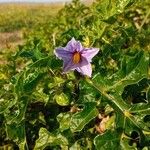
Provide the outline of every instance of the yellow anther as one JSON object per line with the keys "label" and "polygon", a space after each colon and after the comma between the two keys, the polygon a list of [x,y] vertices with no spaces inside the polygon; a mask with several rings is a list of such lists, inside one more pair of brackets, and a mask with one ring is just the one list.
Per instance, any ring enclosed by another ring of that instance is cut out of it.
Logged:
{"label": "yellow anther", "polygon": [[81,56],[79,52],[75,52],[73,55],[73,62],[74,64],[78,64],[80,62],[81,58]]}

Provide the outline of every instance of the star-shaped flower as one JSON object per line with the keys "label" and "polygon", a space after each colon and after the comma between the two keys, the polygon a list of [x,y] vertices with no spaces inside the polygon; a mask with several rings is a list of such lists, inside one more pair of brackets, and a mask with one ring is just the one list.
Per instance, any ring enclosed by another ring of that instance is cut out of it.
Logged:
{"label": "star-shaped flower", "polygon": [[68,72],[70,70],[76,70],[82,74],[82,75],[86,75],[90,77],[91,77],[92,72],[91,61],[92,63],[92,58],[98,53],[99,49],[97,48],[84,48],[80,42],[75,40],[73,37],[67,44],[66,47],[60,47],[55,49],[55,54],[58,58],[63,60],[63,70],[64,72]]}

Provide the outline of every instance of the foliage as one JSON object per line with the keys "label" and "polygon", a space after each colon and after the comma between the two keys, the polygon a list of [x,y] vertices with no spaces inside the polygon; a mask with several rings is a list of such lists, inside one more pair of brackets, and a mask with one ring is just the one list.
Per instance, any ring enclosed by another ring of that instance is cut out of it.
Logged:
{"label": "foliage", "polygon": [[[150,4],[148,0],[141,1],[129,0],[96,0],[91,6],[86,6],[77,0],[73,0],[72,3],[68,4],[58,12],[59,13],[41,27],[34,28],[32,32],[27,35],[26,39],[26,44],[18,47],[16,54],[12,55],[8,65],[1,67],[0,78],[0,96],[0,139],[2,148],[8,148],[25,150],[28,149],[53,149],[57,150],[62,149],[78,150],[97,149],[97,150],[110,149],[125,150],[148,149],[150,146],[150,97],[150,61],[149,57],[150,53],[150,13],[149,8]],[[96,47],[100,48],[99,54],[94,58],[92,63],[93,73],[92,78],[85,77],[76,72],[62,73],[62,61],[57,59],[54,55],[53,52],[56,47],[63,46],[73,37],[80,40],[85,47]]]}

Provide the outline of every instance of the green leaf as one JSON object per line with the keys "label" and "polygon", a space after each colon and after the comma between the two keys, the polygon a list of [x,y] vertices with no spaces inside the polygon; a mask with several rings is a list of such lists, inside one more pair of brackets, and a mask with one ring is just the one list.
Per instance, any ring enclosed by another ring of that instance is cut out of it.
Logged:
{"label": "green leaf", "polygon": [[120,117],[125,116],[124,119],[120,119],[117,117],[115,118],[119,121],[116,122],[120,124],[115,125],[122,128],[126,128],[126,122],[127,120],[131,121],[132,125],[138,128],[142,128],[146,131],[149,131],[148,126],[143,122],[141,117],[130,115],[133,110],[137,112],[141,111],[145,112],[150,109],[146,105],[145,110],[143,106],[134,106],[132,107],[128,104],[122,99],[122,95],[124,88],[128,85],[134,84],[137,83],[143,79],[148,77],[149,56],[145,51],[145,53],[141,51],[134,57],[127,57],[125,56],[123,60],[121,69],[117,72],[110,76],[103,77],[99,74],[94,77],[92,82],[91,81],[87,79],[87,82],[100,92],[102,95],[107,101],[114,109],[117,113],[121,113]]}
{"label": "green leaf", "polygon": [[57,104],[61,106],[65,106],[69,105],[69,100],[68,96],[64,93],[60,93],[62,94],[56,95],[54,96],[54,100],[55,99]]}
{"label": "green leaf", "polygon": [[[133,130],[138,129],[136,130],[142,129],[143,131],[150,132],[149,126],[143,121],[143,117],[144,119],[143,115],[130,115],[126,117],[124,129],[125,128],[126,130],[130,130],[131,133],[131,129],[132,130],[135,129]],[[130,123],[130,128],[129,126]]]}
{"label": "green leaf", "polygon": [[4,113],[7,123],[8,124],[18,123],[18,124],[23,121],[23,118],[24,120],[26,110],[29,100],[27,96],[21,96],[23,97],[18,97],[17,102],[10,108]]}
{"label": "green leaf", "polygon": [[122,13],[126,7],[128,7],[132,5],[135,1],[136,0],[118,0],[116,1],[117,11],[120,13]]}
{"label": "green leaf", "polygon": [[134,57],[127,57],[125,56],[122,62],[122,66],[120,70],[116,73],[109,77],[108,78],[110,85],[109,90],[114,90],[120,94],[122,94],[124,87],[128,85],[137,83],[144,78],[147,78],[148,76],[148,74],[149,58],[148,54],[141,51]]}
{"label": "green leaf", "polygon": [[34,53],[34,57],[38,60],[43,58],[44,56],[43,52],[42,54],[41,51],[42,47],[41,49],[41,43],[38,43],[33,51]]}
{"label": "green leaf", "polygon": [[150,101],[150,85],[147,91],[146,95],[148,102]]}
{"label": "green leaf", "polygon": [[139,103],[138,104],[134,104],[130,109],[130,111],[129,109],[130,113],[137,114],[142,114],[149,115],[150,113],[150,104],[148,103],[149,104]]}
{"label": "green leaf", "polygon": [[125,128],[126,118],[123,113],[116,113],[115,120],[116,128],[120,128],[124,129]]}
{"label": "green leaf", "polygon": [[51,57],[47,56],[49,57],[45,57],[38,60],[33,63],[28,67],[32,68],[30,67],[35,67],[39,68],[42,67],[46,67],[48,64],[50,60],[51,62]]}
{"label": "green leaf", "polygon": [[90,103],[85,103],[84,107],[82,111],[73,115],[71,119],[71,125],[70,123],[71,129],[73,132],[78,132],[82,130],[86,124],[87,124],[94,118],[98,115],[98,110],[96,108],[96,103],[88,102]]}
{"label": "green leaf", "polygon": [[101,93],[106,97],[111,100],[111,103],[113,103],[122,111],[126,110],[124,109],[129,109],[129,107],[124,101],[122,98],[122,94],[124,89],[127,85],[129,85],[137,83],[144,78],[146,78],[148,75],[149,57],[149,55],[148,54],[141,51],[134,57],[127,57],[125,56],[123,60],[121,69],[117,72],[110,76],[103,77],[99,74],[98,74],[94,77],[92,81],[87,81]]}
{"label": "green leaf", "polygon": [[7,109],[11,107],[15,104],[15,100],[13,99],[9,99],[9,100],[1,98],[0,101],[0,114],[4,113]]}
{"label": "green leaf", "polygon": [[84,103],[91,102],[95,102],[99,100],[100,96],[100,94],[92,87],[88,85],[90,84],[88,84],[83,80],[82,80],[79,85],[80,91],[79,96],[79,100],[76,102],[83,104]]}
{"label": "green leaf", "polygon": [[71,29],[68,30],[63,33],[62,32],[62,36],[73,37],[77,39],[78,38],[80,33],[79,30],[71,28]]}
{"label": "green leaf", "polygon": [[120,146],[121,134],[116,131],[109,131],[111,130],[108,131],[102,135],[100,135],[96,136],[94,140],[94,144],[97,150],[107,150],[105,149],[110,150],[115,149],[119,150],[120,148]]}
{"label": "green leaf", "polygon": [[23,89],[24,73],[26,72],[22,72],[17,76],[16,77],[16,81],[14,85],[14,91],[16,95],[17,96],[22,95]]}
{"label": "green leaf", "polygon": [[32,89],[36,89],[35,88],[39,82],[40,80],[41,79],[42,79],[45,74],[46,73],[42,73],[35,71],[37,72],[35,72],[28,74],[28,75],[24,80],[23,91],[26,92],[31,92],[34,90]]}
{"label": "green leaf", "polygon": [[81,147],[79,143],[78,145],[78,141],[76,142],[71,146],[69,150],[79,150],[77,149],[81,150]]}
{"label": "green leaf", "polygon": [[71,114],[69,113],[60,113],[57,117],[57,119],[59,123],[59,129],[62,133],[65,129],[66,130],[70,128]]}
{"label": "green leaf", "polygon": [[100,0],[102,1],[97,1],[98,4],[95,6],[97,6],[96,8],[98,11],[99,16],[101,20],[110,24],[114,23],[116,20],[116,15],[120,14],[121,13],[126,9],[124,8],[131,6],[134,2],[136,0],[115,0],[117,1],[111,0]]}
{"label": "green leaf", "polygon": [[11,139],[18,144],[20,149],[23,150],[29,149],[28,148],[26,141],[25,128],[25,124],[23,120],[22,122],[18,124],[19,123],[7,124],[6,123],[6,128],[7,138],[10,139]]}
{"label": "green leaf", "polygon": [[100,1],[98,6],[97,4],[97,9],[99,12],[99,14],[102,20],[106,20],[110,17],[114,15],[115,15],[116,11],[115,10],[115,3],[111,0],[104,0],[106,1]]}
{"label": "green leaf", "polygon": [[41,59],[45,57],[45,54],[41,52],[42,48],[42,44],[39,40],[35,39],[34,44],[35,45],[30,46],[32,45],[27,45],[27,47],[24,46],[23,48],[21,47],[20,46],[20,51],[15,55],[18,56],[18,55],[22,57],[30,58],[34,61],[33,62]]}
{"label": "green leaf", "polygon": [[56,59],[56,57],[54,56],[52,56],[50,62],[49,60],[48,65],[50,68],[55,70],[56,69],[60,69],[62,66],[62,60]]}
{"label": "green leaf", "polygon": [[122,138],[120,142],[121,150],[137,150],[136,146],[132,145],[134,146],[130,146],[129,144],[129,140],[125,138]]}
{"label": "green leaf", "polygon": [[78,139],[69,149],[70,150],[89,150],[93,149],[93,145],[92,140],[91,142],[88,138],[84,139],[86,138],[80,138],[82,139]]}
{"label": "green leaf", "polygon": [[15,104],[10,108],[6,111],[5,111],[4,115],[6,119],[6,130],[8,138],[14,141],[19,145],[20,149],[25,150],[27,149],[26,137],[25,130],[25,123],[24,121],[26,110],[28,103],[29,99],[25,96],[21,96],[23,97],[16,97],[19,99],[17,99]]}
{"label": "green leaf", "polygon": [[28,58],[32,58],[33,56],[33,52],[31,51],[25,51],[27,50],[19,52],[18,51],[19,56]]}
{"label": "green leaf", "polygon": [[59,145],[62,147],[67,147],[68,143],[67,139],[63,136],[60,134],[53,134],[47,131],[48,130],[44,128],[40,128],[39,135],[39,137],[36,141],[35,145],[34,150],[42,150],[48,146],[52,146]]}

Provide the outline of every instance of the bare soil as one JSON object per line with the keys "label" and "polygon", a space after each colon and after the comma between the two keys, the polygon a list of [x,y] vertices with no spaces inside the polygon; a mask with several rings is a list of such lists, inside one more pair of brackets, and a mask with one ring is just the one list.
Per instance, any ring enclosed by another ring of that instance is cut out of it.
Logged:
{"label": "bare soil", "polygon": [[6,32],[0,33],[0,51],[7,49],[14,50],[19,44],[23,44],[23,36],[21,31],[16,31],[12,32]]}
{"label": "bare soil", "polygon": [[24,43],[22,31],[16,31],[12,32],[5,32],[1,33],[0,31],[0,66],[3,65],[7,64],[7,61],[6,56],[11,52],[15,52],[16,49],[18,45],[22,45]]}

